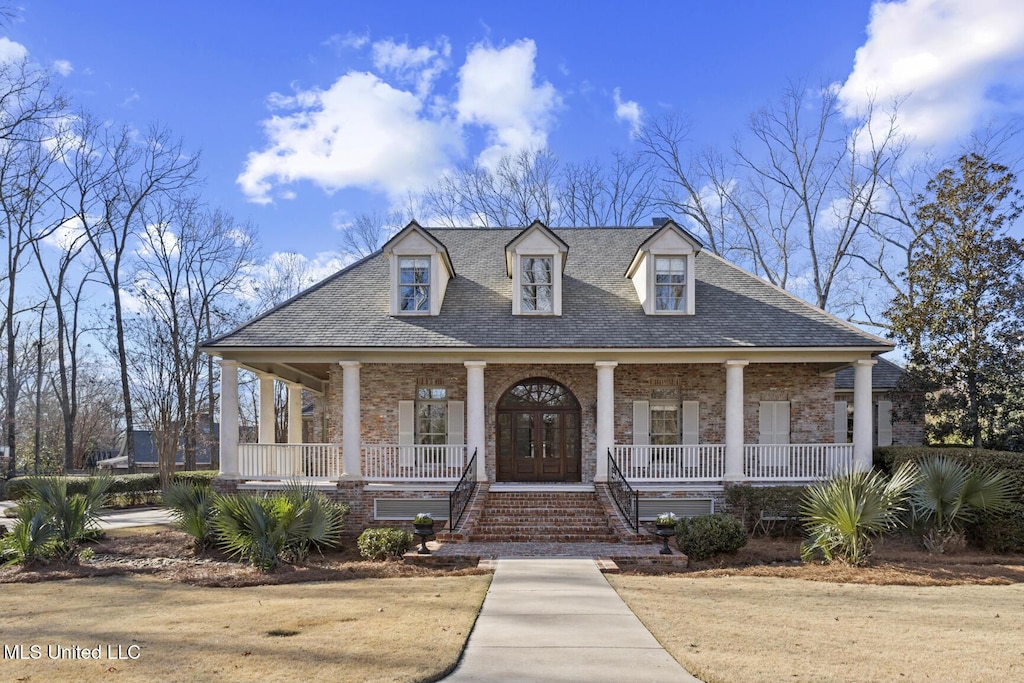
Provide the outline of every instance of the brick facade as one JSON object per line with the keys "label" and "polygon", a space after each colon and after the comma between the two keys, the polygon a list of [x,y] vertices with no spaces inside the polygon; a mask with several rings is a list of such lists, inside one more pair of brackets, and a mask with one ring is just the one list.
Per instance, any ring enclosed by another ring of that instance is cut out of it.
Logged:
{"label": "brick facade", "polygon": [[[672,392],[681,401],[699,401],[699,431],[701,443],[724,443],[725,426],[725,371],[719,364],[670,364],[622,365],[615,368],[615,442],[628,445],[633,442],[633,402]],[[791,443],[833,443],[834,390],[832,377],[820,374],[815,365],[774,363],[748,365],[744,373],[745,443],[757,443],[760,401],[790,401]],[[414,400],[418,386],[438,386],[446,388],[448,400],[466,401],[466,369],[460,364],[369,364],[360,368],[362,442],[369,444],[394,444],[398,442],[398,406],[400,400]],[[489,481],[496,479],[496,405],[505,392],[525,379],[539,377],[556,381],[570,390],[581,405],[582,481],[593,482],[595,475],[597,376],[594,366],[587,364],[530,365],[522,364],[487,364],[484,374],[485,400],[486,467]],[[342,443],[342,367],[331,367],[329,384],[323,402],[328,441]]]}

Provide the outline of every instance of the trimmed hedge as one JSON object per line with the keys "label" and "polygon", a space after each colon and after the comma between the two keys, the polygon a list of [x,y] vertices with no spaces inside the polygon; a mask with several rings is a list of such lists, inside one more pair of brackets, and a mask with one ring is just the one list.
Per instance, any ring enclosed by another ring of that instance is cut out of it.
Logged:
{"label": "trimmed hedge", "polygon": [[726,505],[729,513],[741,521],[749,534],[753,536],[784,536],[799,535],[801,531],[801,502],[806,486],[768,486],[758,487],[737,484],[726,487],[725,493]]}
{"label": "trimmed hedge", "polygon": [[[147,494],[160,491],[159,473],[116,474],[110,477],[112,481],[107,493],[112,496],[123,495],[130,498],[143,497]],[[183,471],[174,473],[173,482],[189,483],[208,487],[217,473],[213,471]],[[5,494],[10,500],[19,500],[27,495],[29,488],[28,483],[32,477],[26,476],[19,476],[6,481]],[[57,478],[67,481],[67,494],[84,493],[87,489],[92,476],[68,476]]]}
{"label": "trimmed hedge", "polygon": [[982,547],[1001,553],[1024,553],[1024,453],[957,447],[932,448],[920,446],[916,447],[887,447],[874,449],[874,466],[889,474],[905,461],[914,461],[938,455],[944,455],[964,464],[985,466],[1005,471],[1013,483],[1018,499],[1012,510],[1003,514],[988,514],[967,529],[968,540]]}
{"label": "trimmed hedge", "polygon": [[367,528],[358,536],[357,545],[363,557],[370,560],[383,560],[395,557],[401,557],[412,545],[414,540],[411,532],[391,527]]}
{"label": "trimmed hedge", "polygon": [[711,515],[681,518],[676,524],[676,541],[679,548],[688,557],[688,561],[700,561],[718,554],[734,553],[747,544],[747,533],[742,522],[731,515],[718,513]]}

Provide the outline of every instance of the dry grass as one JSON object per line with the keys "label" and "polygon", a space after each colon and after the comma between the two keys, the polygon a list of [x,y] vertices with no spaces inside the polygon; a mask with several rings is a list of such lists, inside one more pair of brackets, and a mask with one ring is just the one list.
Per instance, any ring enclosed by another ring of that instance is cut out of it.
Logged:
{"label": "dry grass", "polygon": [[849,584],[767,577],[678,574],[673,576],[610,575],[612,585],[670,653],[692,673],[708,683],[798,681],[957,681],[961,683],[1024,680],[1024,584],[921,586]]}
{"label": "dry grass", "polygon": [[[3,680],[34,681],[199,681],[412,681],[435,680],[456,664],[489,585],[490,575],[380,579],[223,589],[195,587],[139,575],[3,586],[0,592],[0,620],[3,645],[42,645],[43,657],[35,661],[2,661]],[[94,647],[139,645],[139,659],[132,661],[106,660],[48,661],[46,645]]]}

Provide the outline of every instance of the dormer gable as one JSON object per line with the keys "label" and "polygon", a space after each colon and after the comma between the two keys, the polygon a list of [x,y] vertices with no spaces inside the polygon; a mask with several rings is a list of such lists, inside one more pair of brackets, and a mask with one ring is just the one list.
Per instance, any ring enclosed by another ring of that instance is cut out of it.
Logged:
{"label": "dormer gable", "polygon": [[513,278],[512,315],[561,315],[562,303],[562,279],[568,252],[568,245],[542,222],[536,219],[531,225],[521,232],[505,246],[507,276]]}
{"label": "dormer gable", "polygon": [[390,314],[396,316],[439,315],[449,280],[456,276],[447,248],[416,221],[412,221],[382,246],[382,252],[387,256],[390,266]]}
{"label": "dormer gable", "polygon": [[670,219],[658,230],[640,245],[625,273],[632,281],[642,307],[647,315],[693,315],[695,311],[695,258],[703,246],[698,239]]}

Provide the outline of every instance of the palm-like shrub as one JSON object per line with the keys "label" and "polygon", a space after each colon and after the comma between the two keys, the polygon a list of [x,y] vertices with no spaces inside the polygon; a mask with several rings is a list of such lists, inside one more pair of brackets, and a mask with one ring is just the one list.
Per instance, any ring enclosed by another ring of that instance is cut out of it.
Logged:
{"label": "palm-like shrub", "polygon": [[914,467],[905,463],[888,479],[879,471],[857,471],[838,476],[807,488],[800,508],[808,535],[801,548],[802,559],[807,562],[820,553],[827,562],[840,561],[855,565],[865,564],[872,551],[872,538],[901,524],[901,515],[906,509],[906,502],[916,477]]}
{"label": "palm-like shrub", "polygon": [[213,518],[216,513],[215,500],[216,495],[209,487],[190,483],[177,482],[171,485],[164,493],[164,502],[179,528],[193,538],[196,550],[201,552],[211,547],[214,541],[214,533]]}
{"label": "palm-like shrub", "polygon": [[52,477],[30,477],[27,483],[27,494],[19,504],[18,513],[10,540],[5,539],[3,553],[8,562],[19,562],[27,565],[39,560],[55,559],[64,563],[74,562],[77,558],[82,542],[99,534],[98,518],[107,498],[107,491],[111,482],[109,478],[93,478],[83,492],[68,494],[68,482],[66,478]]}
{"label": "palm-like shrub", "polygon": [[1008,476],[1003,472],[987,467],[971,466],[941,455],[917,463],[917,482],[912,491],[910,512],[912,525],[921,534],[924,545],[931,552],[945,553],[962,549],[965,544],[964,530],[967,525],[979,519],[983,512],[1006,512],[1013,504],[1013,486]]}
{"label": "palm-like shrub", "polygon": [[214,504],[217,511],[213,524],[219,543],[231,556],[243,559],[265,571],[273,570],[281,561],[302,561],[312,549],[320,549],[335,544],[341,536],[346,508],[330,502],[319,492],[308,487],[292,486],[287,491],[266,496],[258,496],[246,493],[217,498]]}

